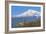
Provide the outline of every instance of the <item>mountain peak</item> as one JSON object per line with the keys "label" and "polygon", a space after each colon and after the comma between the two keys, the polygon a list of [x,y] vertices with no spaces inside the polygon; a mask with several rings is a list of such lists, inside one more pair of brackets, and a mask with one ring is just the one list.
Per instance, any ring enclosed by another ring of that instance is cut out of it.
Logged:
{"label": "mountain peak", "polygon": [[28,9],[28,10],[23,13],[22,13],[18,15],[15,16],[17,17],[22,17],[33,16],[40,16],[40,12],[34,10]]}

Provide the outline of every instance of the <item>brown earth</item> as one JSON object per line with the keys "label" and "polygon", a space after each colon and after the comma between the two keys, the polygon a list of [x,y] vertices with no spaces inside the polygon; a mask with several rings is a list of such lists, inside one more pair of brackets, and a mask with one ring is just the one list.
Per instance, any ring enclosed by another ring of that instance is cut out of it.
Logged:
{"label": "brown earth", "polygon": [[24,27],[22,26],[27,27],[36,27],[40,26],[40,23],[21,23],[19,24],[18,22],[17,26],[21,26]]}

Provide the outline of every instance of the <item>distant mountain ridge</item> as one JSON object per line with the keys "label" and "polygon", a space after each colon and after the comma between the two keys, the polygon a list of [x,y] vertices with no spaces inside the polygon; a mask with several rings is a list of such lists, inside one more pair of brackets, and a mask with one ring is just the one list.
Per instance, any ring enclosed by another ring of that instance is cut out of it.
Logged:
{"label": "distant mountain ridge", "polygon": [[40,12],[38,11],[32,10],[30,9],[18,15],[12,17],[23,17],[34,16],[40,16]]}

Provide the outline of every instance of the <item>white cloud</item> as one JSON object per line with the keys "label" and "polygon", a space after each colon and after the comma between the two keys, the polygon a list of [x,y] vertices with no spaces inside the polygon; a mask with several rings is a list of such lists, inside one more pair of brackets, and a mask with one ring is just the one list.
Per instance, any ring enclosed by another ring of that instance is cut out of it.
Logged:
{"label": "white cloud", "polygon": [[30,9],[26,11],[25,12],[18,15],[15,17],[22,17],[33,16],[35,15],[36,17],[36,15],[39,16],[40,16],[40,12],[33,10]]}

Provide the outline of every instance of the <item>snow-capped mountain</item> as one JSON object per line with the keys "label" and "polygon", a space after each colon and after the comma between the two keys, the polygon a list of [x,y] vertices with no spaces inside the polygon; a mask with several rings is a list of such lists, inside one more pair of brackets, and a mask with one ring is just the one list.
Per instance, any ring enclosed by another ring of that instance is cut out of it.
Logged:
{"label": "snow-capped mountain", "polygon": [[[24,21],[27,22],[31,22],[32,24],[32,21],[40,20],[40,12],[39,11],[31,10],[30,9],[18,15],[12,17],[12,21],[15,25],[15,21],[17,23],[21,23],[19,22],[23,23]],[[38,22],[37,21],[37,23],[38,23]]]}
{"label": "snow-capped mountain", "polygon": [[15,17],[22,17],[33,16],[40,16],[40,12],[33,10],[30,9],[18,15],[14,16]]}

